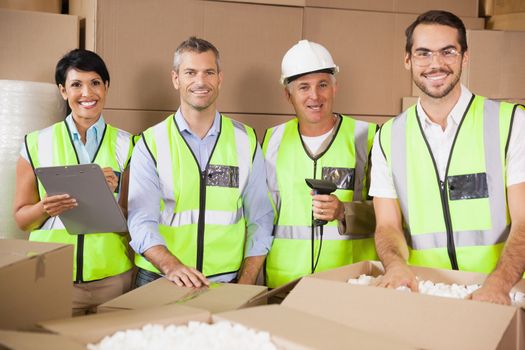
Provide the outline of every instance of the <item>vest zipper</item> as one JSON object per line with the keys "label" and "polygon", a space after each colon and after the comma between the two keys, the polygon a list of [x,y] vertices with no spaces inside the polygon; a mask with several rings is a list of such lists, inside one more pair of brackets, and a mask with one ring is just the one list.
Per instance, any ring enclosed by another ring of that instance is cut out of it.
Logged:
{"label": "vest zipper", "polygon": [[[314,273],[315,249],[315,229],[313,211],[313,207],[311,210],[311,273]],[[317,159],[314,159],[313,178],[316,179]]]}
{"label": "vest zipper", "polygon": [[[84,238],[85,240],[84,234],[80,234],[77,236],[76,255],[76,267],[77,265],[75,281],[77,283],[84,283],[83,277],[84,245]],[[69,138],[70,144],[75,154],[77,164],[80,164],[80,160],[71,135],[71,131],[65,119],[63,122],[66,128]],[[102,137],[98,150],[102,144],[103,139]],[[92,163],[93,163],[96,156],[94,156]],[[104,132],[105,133],[105,127]]]}
{"label": "vest zipper", "polygon": [[441,181],[439,176],[438,167],[425,134],[422,127],[419,116],[416,109],[415,113],[417,122],[422,136],[424,140],[433,163],[435,172],[439,187],[443,213],[445,223],[447,238],[447,251],[452,269],[459,270],[456,253],[453,232],[452,222],[450,214],[450,209],[448,203],[448,198],[446,190],[447,189],[446,184],[448,176],[448,172],[454,149],[457,138],[467,114],[474,100],[475,96],[473,94],[459,124],[451,147],[444,177],[445,181]]}
{"label": "vest zipper", "polygon": [[442,204],[445,223],[447,235],[447,250],[452,269],[455,270],[459,270],[458,265],[455,247],[452,225],[451,221],[450,212],[446,190],[445,182],[440,180],[439,182],[440,188],[440,192]]}
{"label": "vest zipper", "polygon": [[196,267],[198,271],[203,272],[203,266],[204,244],[205,215],[206,193],[206,181],[207,165],[205,170],[201,172],[200,181],[200,185],[199,212],[197,232],[197,256]]}
{"label": "vest zipper", "polygon": [[83,281],[83,265],[84,243],[84,234],[80,234],[77,236],[76,255],[76,278],[75,282],[78,283],[82,283]]}

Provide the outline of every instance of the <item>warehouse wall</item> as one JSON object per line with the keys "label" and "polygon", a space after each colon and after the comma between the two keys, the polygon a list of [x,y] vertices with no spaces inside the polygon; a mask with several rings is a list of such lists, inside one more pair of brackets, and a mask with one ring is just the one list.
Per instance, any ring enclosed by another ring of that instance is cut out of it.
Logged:
{"label": "warehouse wall", "polygon": [[[487,20],[491,28],[520,30],[515,23],[506,27],[498,16],[513,16],[521,10],[511,0],[483,1],[480,5],[477,0],[388,0],[374,1],[352,0],[274,0],[231,1],[187,0],[41,0],[13,2],[0,0],[0,79],[53,82],[54,65],[61,55],[76,47],[82,47],[96,51],[105,59],[111,75],[111,85],[104,114],[108,122],[133,133],[138,133],[163,119],[178,108],[179,98],[171,83],[170,73],[174,50],[181,41],[192,35],[203,37],[216,45],[221,53],[224,81],[218,103],[220,111],[253,126],[261,138],[266,128],[283,122],[293,116],[293,110],[286,100],[279,82],[281,59],[285,52],[300,39],[304,38],[321,43],[329,49],[341,70],[338,76],[339,89],[334,110],[379,124],[402,111],[402,101],[415,102],[407,97],[419,95],[403,65],[404,45],[404,30],[421,12],[434,8],[447,9],[461,16],[469,30],[471,64],[464,71],[463,83],[475,92],[494,98],[520,100],[525,99],[525,69],[518,69],[525,60],[525,32],[497,32],[484,30],[486,18],[478,17],[478,13],[494,16]],[[12,223],[0,226],[0,236],[21,236]],[[22,135],[35,128],[29,124],[16,131],[21,143]],[[11,203],[4,203],[0,212],[11,211]],[[14,171],[14,164],[3,164],[8,167]],[[13,191],[13,186],[7,186],[7,191]],[[24,11],[29,9],[48,12]],[[499,49],[491,50],[497,44]]]}

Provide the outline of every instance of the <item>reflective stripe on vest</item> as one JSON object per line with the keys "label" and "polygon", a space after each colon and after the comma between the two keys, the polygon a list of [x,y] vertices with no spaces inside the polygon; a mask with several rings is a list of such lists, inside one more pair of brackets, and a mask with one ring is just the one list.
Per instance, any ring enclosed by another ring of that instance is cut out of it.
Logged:
{"label": "reflective stripe on vest", "polygon": [[[381,145],[391,169],[394,183],[405,223],[405,233],[410,247],[415,251],[428,250],[413,255],[409,262],[433,267],[432,256],[438,249],[445,250],[450,249],[450,244],[468,256],[457,256],[458,268],[467,270],[485,272],[492,272],[492,261],[497,261],[497,257],[492,256],[490,264],[472,260],[469,251],[485,246],[489,247],[482,250],[488,254],[495,254],[500,250],[490,248],[504,242],[508,237],[510,230],[506,200],[506,186],[504,176],[505,148],[510,128],[511,115],[509,105],[485,99],[481,97],[474,97],[458,129],[451,153],[444,183],[446,187],[447,207],[433,206],[429,201],[412,203],[410,199],[423,201],[425,194],[418,193],[416,186],[428,188],[423,193],[428,193],[438,182],[436,169],[433,185],[420,178],[422,174],[408,174],[410,166],[407,154],[416,154],[418,147],[414,140],[423,137],[422,130],[414,131],[418,136],[408,136],[409,122],[413,125],[419,121],[415,105],[396,118],[388,122],[380,137]],[[447,240],[447,231],[435,230],[436,226],[446,228],[442,221],[448,209],[450,213],[453,243]],[[473,147],[467,148],[473,142],[482,146],[484,152],[479,154],[471,154]],[[432,163],[417,157],[417,167],[424,167]],[[445,214],[434,212],[430,213],[428,208],[437,208]],[[427,155],[422,157],[430,157],[429,148],[423,147]],[[450,268],[449,264],[436,267]],[[424,227],[420,225],[421,220],[425,220]],[[407,146],[407,140],[411,140],[411,146]],[[461,164],[459,158],[467,160]],[[483,214],[486,207],[487,217]],[[423,257],[428,254],[428,261]],[[464,170],[470,173],[463,175]],[[485,225],[487,229],[479,229]],[[467,145],[466,140],[471,140]]]}
{"label": "reflective stripe on vest", "polygon": [[[221,129],[206,169],[202,172],[195,157],[178,129],[172,114],[164,121],[144,132],[144,140],[155,161],[159,176],[161,193],[161,211],[159,219],[159,230],[166,242],[168,249],[185,264],[202,270],[206,276],[236,272],[242,263],[246,227],[243,213],[242,196],[247,185],[256,145],[255,135],[252,129],[221,115]],[[151,271],[159,272],[141,256],[136,255],[136,265]],[[203,225],[201,233],[201,221],[203,217]],[[206,185],[201,185],[204,180]]]}
{"label": "reflective stripe on vest", "polygon": [[[205,223],[215,225],[229,225],[234,224],[241,220],[243,216],[243,209],[239,207],[236,211],[232,212],[227,211],[211,210],[206,210],[205,215]],[[199,216],[199,210],[198,209],[194,210],[190,210],[181,212],[176,214],[172,213],[171,219],[167,222],[167,226],[175,227],[179,227],[187,225],[197,224]]]}
{"label": "reflective stripe on vest", "polygon": [[[73,281],[80,282],[96,280],[122,273],[130,269],[132,265],[127,255],[127,240],[122,234],[108,233],[80,235],[69,235],[59,217],[49,217],[40,228],[31,232],[29,240],[62,243],[75,245],[75,258],[73,264]],[[47,128],[27,135],[25,144],[33,168],[49,166],[70,165],[78,164],[78,158],[65,120]],[[127,165],[132,152],[131,137],[128,133],[106,125],[99,148],[94,161],[102,167],[111,167],[116,171],[122,173]],[[41,199],[46,193],[42,185],[38,181],[38,192]]]}
{"label": "reflective stripe on vest", "polygon": [[[321,178],[334,182],[338,188],[334,194],[342,201],[361,200],[366,193],[365,184],[366,166],[376,127],[370,124],[342,116],[332,141],[326,150],[314,159],[309,156],[301,140],[297,118],[268,130],[263,145],[263,152],[265,156],[269,191],[276,214],[276,224],[274,228],[274,241],[267,258],[266,270],[268,287],[277,287],[298,277],[311,273],[312,246],[313,244],[313,260],[317,259],[316,255],[319,251],[320,232],[319,227],[312,228],[312,222],[310,190],[304,182],[305,178]],[[358,237],[339,234],[336,220],[324,226],[322,251],[316,271],[321,271],[351,263],[356,256],[359,260],[376,258],[372,233]],[[360,252],[352,253],[354,242],[358,242]]]}
{"label": "reflective stripe on vest", "polygon": [[[277,226],[274,232],[274,238],[291,239],[311,240],[311,226]],[[359,235],[355,234],[351,235],[353,236],[343,235],[339,233],[338,227],[334,226],[325,226],[323,233],[323,239],[328,240],[354,240],[360,239],[371,238],[371,235],[367,234]]]}
{"label": "reflective stripe on vest", "polygon": [[[186,212],[175,213],[174,209],[176,204],[173,185],[175,181],[168,181],[164,179],[173,179],[173,164],[170,152],[156,152],[158,173],[160,178],[164,180],[160,182],[162,196],[164,203],[164,208],[161,213],[160,224],[175,227],[190,224],[196,224],[198,217],[198,209]],[[235,143],[237,151],[239,167],[239,182],[238,187],[240,192],[244,193],[252,163],[252,157],[250,152],[253,148],[243,125],[236,121],[230,120],[234,127]],[[206,210],[206,223],[225,225],[237,223],[242,216],[242,209],[238,208],[236,212],[218,211]],[[171,145],[168,135],[165,131],[166,125],[162,125],[162,127],[156,127],[152,129],[155,136],[156,149],[170,149]]]}

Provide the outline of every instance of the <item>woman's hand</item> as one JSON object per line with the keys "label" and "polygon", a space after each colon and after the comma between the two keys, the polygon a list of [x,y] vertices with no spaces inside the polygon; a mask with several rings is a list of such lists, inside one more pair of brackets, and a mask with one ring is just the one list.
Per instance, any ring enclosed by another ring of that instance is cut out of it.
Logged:
{"label": "woman's hand", "polygon": [[104,167],[106,168],[102,168],[105,178],[112,192],[115,192],[115,190],[118,186],[119,180],[113,169],[109,167]]}
{"label": "woman's hand", "polygon": [[44,213],[51,217],[57,216],[66,211],[78,206],[76,199],[72,198],[67,194],[63,194],[61,195],[47,196],[43,199],[41,201],[43,208]]}

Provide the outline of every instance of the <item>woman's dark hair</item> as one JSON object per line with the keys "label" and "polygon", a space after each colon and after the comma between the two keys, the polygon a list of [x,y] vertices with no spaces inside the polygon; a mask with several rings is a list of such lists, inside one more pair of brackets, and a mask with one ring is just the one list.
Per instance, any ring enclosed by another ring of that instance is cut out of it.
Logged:
{"label": "woman's dark hair", "polygon": [[435,24],[447,26],[457,29],[458,33],[458,41],[461,47],[462,54],[468,50],[465,26],[461,19],[452,13],[446,11],[436,10],[431,10],[420,15],[405,31],[406,39],[406,45],[405,47],[406,53],[410,54],[413,46],[413,33],[416,27],[420,24]]}
{"label": "woman's dark hair", "polygon": [[71,69],[87,72],[93,71],[99,74],[103,81],[109,85],[110,81],[109,73],[105,64],[101,57],[92,51],[81,49],[74,49],[66,54],[58,61],[55,72],[55,80],[57,85],[65,86],[65,83],[68,71]]}

